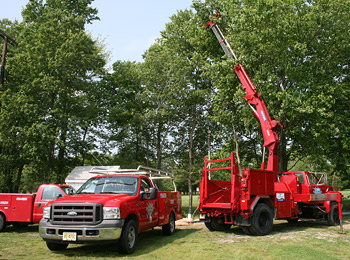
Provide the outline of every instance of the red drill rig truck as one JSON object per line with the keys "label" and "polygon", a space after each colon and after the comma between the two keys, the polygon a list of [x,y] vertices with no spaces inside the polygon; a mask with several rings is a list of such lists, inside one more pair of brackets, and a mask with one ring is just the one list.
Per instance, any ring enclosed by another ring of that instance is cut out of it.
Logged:
{"label": "red drill rig truck", "polygon": [[[200,183],[200,202],[199,209],[201,218],[209,230],[227,230],[233,225],[240,226],[246,234],[255,235],[267,235],[272,231],[273,219],[284,219],[290,222],[296,222],[300,218],[326,219],[329,225],[334,225],[339,222],[342,230],[342,210],[341,205],[342,193],[335,191],[333,187],[326,184],[326,176],[307,171],[284,172],[278,173],[278,155],[277,151],[279,140],[276,130],[283,126],[278,122],[271,119],[265,103],[255,87],[241,64],[236,64],[234,69],[246,92],[245,98],[260,122],[264,140],[264,147],[269,149],[268,163],[265,170],[264,158],[260,169],[243,168],[241,177],[236,163],[234,153],[228,158],[216,160],[208,160],[205,156],[205,165]],[[206,27],[212,29],[220,44],[227,55],[234,60],[237,60],[236,56],[217,25],[214,21],[210,21]],[[216,171],[221,172],[230,171],[230,181],[214,180],[210,179],[210,173]],[[208,164],[214,165],[220,163],[218,167],[208,168]],[[221,167],[226,161],[227,167]]]}

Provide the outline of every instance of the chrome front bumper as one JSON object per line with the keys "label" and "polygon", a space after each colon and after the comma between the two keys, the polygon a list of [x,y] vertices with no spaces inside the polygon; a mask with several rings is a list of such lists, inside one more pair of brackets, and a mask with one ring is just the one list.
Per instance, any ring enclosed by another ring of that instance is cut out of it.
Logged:
{"label": "chrome front bumper", "polygon": [[[60,241],[66,243],[81,243],[99,241],[110,241],[119,239],[121,235],[122,229],[124,224],[124,220],[103,220],[100,224],[92,226],[87,226],[78,225],[80,226],[68,225],[53,225],[46,219],[42,219],[39,224],[39,233],[42,238],[46,241]],[[76,233],[76,241],[63,241],[63,232]]]}

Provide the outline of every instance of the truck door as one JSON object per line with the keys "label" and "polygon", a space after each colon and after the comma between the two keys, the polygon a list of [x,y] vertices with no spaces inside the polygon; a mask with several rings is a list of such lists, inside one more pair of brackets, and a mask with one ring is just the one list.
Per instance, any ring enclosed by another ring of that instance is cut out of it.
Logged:
{"label": "truck door", "polygon": [[11,221],[18,222],[32,222],[33,203],[34,199],[34,195],[30,194],[15,194],[12,196],[11,207]]}
{"label": "truck door", "polygon": [[[140,222],[139,224],[141,232],[143,230],[149,229],[157,225],[158,223],[158,210],[159,204],[158,206],[157,198],[155,199],[150,199],[149,198],[142,200],[141,198],[140,200],[137,208],[139,216]],[[140,193],[144,192],[147,194],[149,194],[151,186],[148,178],[141,178],[141,182]]]}
{"label": "truck door", "polygon": [[37,195],[35,199],[33,215],[33,222],[35,223],[39,223],[42,217],[43,213],[43,209],[47,204],[50,201],[56,200],[59,196],[64,196],[66,195],[59,187],[55,186],[46,186],[41,190],[42,191],[37,193]]}

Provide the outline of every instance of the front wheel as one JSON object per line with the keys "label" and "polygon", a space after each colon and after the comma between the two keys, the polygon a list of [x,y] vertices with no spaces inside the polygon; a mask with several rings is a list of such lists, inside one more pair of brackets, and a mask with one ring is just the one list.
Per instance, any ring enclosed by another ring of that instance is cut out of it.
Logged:
{"label": "front wheel", "polygon": [[164,235],[172,235],[175,231],[175,218],[174,213],[171,213],[169,219],[169,223],[165,225],[162,226],[162,230]]}
{"label": "front wheel", "polygon": [[327,224],[331,226],[334,226],[339,224],[340,223],[339,218],[339,214],[338,203],[332,202],[331,204],[331,208],[329,212],[326,215]]}
{"label": "front wheel", "polygon": [[122,231],[121,238],[120,236],[119,243],[119,249],[120,253],[129,254],[133,253],[134,252],[137,238],[138,231],[136,222],[132,219],[130,219],[125,225]]}
{"label": "front wheel", "polygon": [[56,243],[50,242],[46,242],[46,244],[49,250],[50,249],[52,251],[58,251],[65,250],[68,246],[68,244],[62,243]]}
{"label": "front wheel", "polygon": [[272,229],[273,219],[273,211],[267,204],[261,203],[259,204],[258,204],[253,213],[252,224],[251,222],[250,231],[255,235],[263,236],[270,233]]}
{"label": "front wheel", "polygon": [[0,213],[0,232],[3,231],[6,225],[6,223],[4,215]]}

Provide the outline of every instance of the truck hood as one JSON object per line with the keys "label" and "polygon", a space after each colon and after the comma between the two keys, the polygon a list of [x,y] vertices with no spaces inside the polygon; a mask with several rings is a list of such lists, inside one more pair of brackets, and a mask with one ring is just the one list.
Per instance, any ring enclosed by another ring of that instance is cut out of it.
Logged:
{"label": "truck hood", "polygon": [[113,204],[124,201],[129,200],[132,198],[130,195],[122,194],[76,194],[78,195],[74,195],[63,197],[62,197],[54,201],[53,203],[99,203],[103,205],[109,204],[107,203],[109,202],[113,202]]}

